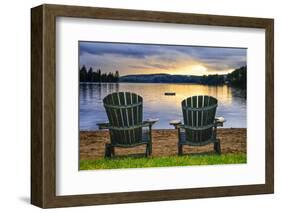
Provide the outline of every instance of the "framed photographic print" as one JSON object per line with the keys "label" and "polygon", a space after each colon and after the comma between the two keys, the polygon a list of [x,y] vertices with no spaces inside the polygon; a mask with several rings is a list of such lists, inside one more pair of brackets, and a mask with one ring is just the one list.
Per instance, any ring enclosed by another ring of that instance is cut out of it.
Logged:
{"label": "framed photographic print", "polygon": [[42,5],[31,9],[31,59],[32,105],[31,178],[31,203],[43,208],[185,199],[273,193],[274,189],[274,95],[274,52],[273,19],[162,12],[55,5]]}

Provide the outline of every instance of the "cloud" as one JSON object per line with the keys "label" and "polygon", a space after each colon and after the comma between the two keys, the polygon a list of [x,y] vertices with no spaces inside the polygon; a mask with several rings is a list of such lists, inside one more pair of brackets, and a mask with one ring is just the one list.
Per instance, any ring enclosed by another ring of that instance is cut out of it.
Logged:
{"label": "cloud", "polygon": [[[141,73],[156,73],[163,72],[168,73],[183,72],[184,67],[191,67],[189,66],[199,64],[205,67],[207,71],[220,73],[246,65],[246,61],[247,49],[243,48],[211,47],[190,46],[168,45],[142,44],[113,43],[99,42],[79,42],[80,62],[79,60],[80,66],[85,65],[100,68],[106,72],[113,71],[112,69],[119,70],[121,75]],[[188,73],[188,70],[184,70]]]}
{"label": "cloud", "polygon": [[101,42],[97,43],[89,42],[80,42],[80,55],[82,55],[85,53],[87,53],[95,55],[103,55],[110,54],[123,56],[135,58],[143,58],[154,55],[161,54],[161,47],[157,46],[130,44],[110,43],[105,43]]}
{"label": "cloud", "polygon": [[165,70],[168,70],[176,68],[175,66],[167,64],[162,63],[162,64],[153,63],[145,62],[144,61],[144,65],[129,65],[130,68],[139,69],[148,69],[150,70],[154,68]]}
{"label": "cloud", "polygon": [[129,65],[130,68],[137,69],[141,69],[146,70],[147,69],[151,69],[151,68],[147,66],[137,65]]}

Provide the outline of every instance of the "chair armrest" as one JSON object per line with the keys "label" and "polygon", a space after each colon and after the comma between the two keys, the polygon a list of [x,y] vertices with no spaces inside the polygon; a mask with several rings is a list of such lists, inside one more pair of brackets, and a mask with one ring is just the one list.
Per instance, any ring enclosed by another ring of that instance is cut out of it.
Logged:
{"label": "chair armrest", "polygon": [[223,127],[223,123],[227,121],[223,118],[225,117],[215,117],[215,125],[221,127]]}
{"label": "chair armrest", "polygon": [[150,118],[143,121],[143,126],[150,126],[154,125],[158,120],[159,122],[159,119],[154,119]]}
{"label": "chair armrest", "polygon": [[105,129],[109,129],[109,123],[98,123],[96,124],[100,130]]}
{"label": "chair armrest", "polygon": [[169,124],[174,126],[175,129],[181,128],[180,127],[182,123],[180,120],[173,120],[169,122]]}

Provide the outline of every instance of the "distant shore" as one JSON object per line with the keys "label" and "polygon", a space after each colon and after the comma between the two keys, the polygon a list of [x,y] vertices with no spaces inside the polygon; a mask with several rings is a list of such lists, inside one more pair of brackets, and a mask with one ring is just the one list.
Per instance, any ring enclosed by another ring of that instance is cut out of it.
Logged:
{"label": "distant shore", "polygon": [[[109,143],[109,135],[108,131],[80,131],[80,137],[79,154],[81,160],[89,160],[100,159],[104,157],[104,149],[105,143]],[[247,142],[246,141],[246,128],[219,128],[218,131],[218,136],[221,140],[221,148],[223,154],[230,153],[246,153]],[[152,156],[168,156],[177,155],[177,131],[169,129],[161,130],[157,129],[152,131],[153,149]],[[205,153],[213,153],[213,145],[211,144],[209,145],[200,147],[196,147],[184,146],[184,151],[186,154]],[[116,148],[116,155],[124,155],[138,153],[144,153],[145,146],[141,146],[133,148]]]}
{"label": "distant shore", "polygon": [[232,85],[242,88],[246,88],[246,74],[247,68],[246,66],[238,68],[229,73],[219,74],[220,73],[215,74],[195,75],[174,74],[168,73],[159,73],[137,74],[132,74],[120,76],[118,69],[114,72],[101,72],[101,70],[94,71],[92,67],[88,68],[82,66],[79,72],[79,76],[80,82],[115,82],[148,83],[199,83],[205,85],[225,85],[223,84]]}
{"label": "distant shore", "polygon": [[88,84],[179,84],[183,85],[187,84],[192,85],[196,85],[213,86],[222,86],[226,85],[227,86],[232,86],[228,84],[211,85],[208,85],[200,83],[192,82],[127,82],[123,81],[125,82],[79,82],[79,84],[83,85],[83,84],[87,85]]}

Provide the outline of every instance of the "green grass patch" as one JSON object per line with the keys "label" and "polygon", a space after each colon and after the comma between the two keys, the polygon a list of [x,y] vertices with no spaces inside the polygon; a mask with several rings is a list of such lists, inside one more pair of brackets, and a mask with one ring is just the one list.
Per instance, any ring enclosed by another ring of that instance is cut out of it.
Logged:
{"label": "green grass patch", "polygon": [[161,167],[185,166],[202,165],[229,164],[239,164],[247,162],[246,154],[226,154],[218,155],[212,154],[214,155],[189,155],[181,156],[159,157],[151,157],[147,158],[143,157],[119,157],[112,159],[87,160],[80,160],[80,170],[85,170],[108,169],[133,168]]}

